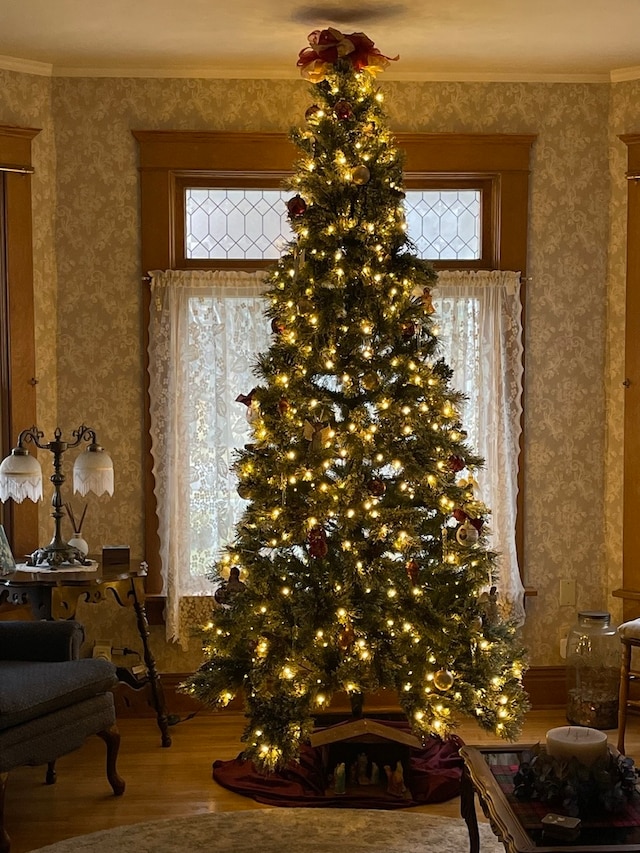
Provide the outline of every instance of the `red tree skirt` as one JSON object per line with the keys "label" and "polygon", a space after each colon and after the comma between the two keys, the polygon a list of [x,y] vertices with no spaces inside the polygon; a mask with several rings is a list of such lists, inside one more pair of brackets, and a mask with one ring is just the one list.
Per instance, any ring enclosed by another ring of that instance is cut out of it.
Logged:
{"label": "red tree skirt", "polygon": [[304,745],[301,751],[299,763],[292,762],[281,771],[266,775],[257,772],[252,762],[238,758],[226,761],[217,760],[213,764],[213,779],[225,788],[269,806],[298,807],[335,807],[389,809],[403,808],[429,803],[436,803],[448,800],[459,795],[463,762],[457,751],[465,743],[455,735],[445,741],[434,738],[429,739],[424,748],[410,750],[410,799],[392,797],[384,791],[376,791],[368,787],[352,789],[345,795],[334,795],[330,789],[326,794],[322,773],[321,750]]}

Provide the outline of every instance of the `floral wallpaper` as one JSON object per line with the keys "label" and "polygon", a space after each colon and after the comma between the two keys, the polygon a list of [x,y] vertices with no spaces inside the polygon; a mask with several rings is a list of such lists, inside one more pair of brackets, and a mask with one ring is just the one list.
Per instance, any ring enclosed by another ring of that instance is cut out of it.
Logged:
{"label": "floral wallpaper", "polygon": [[[397,131],[536,133],[531,164],[529,263],[526,297],[525,432],[525,581],[539,593],[528,601],[525,637],[532,665],[560,665],[559,642],[580,609],[616,609],[610,591],[621,584],[621,373],[623,361],[626,151],[616,134],[640,130],[636,109],[640,83],[598,84],[386,82],[380,78],[391,123]],[[95,427],[116,462],[116,492],[112,499],[89,499],[85,535],[92,546],[127,543],[134,554],[143,554],[143,371],[138,174],[134,129],[178,129],[244,131],[284,131],[301,121],[310,99],[306,83],[294,80],[256,80],[44,78],[0,71],[0,122],[43,126],[34,146],[39,173],[34,184],[36,235],[36,296],[41,412],[50,427],[53,411],[64,431],[84,421]],[[166,645],[160,629],[154,629],[152,640],[162,671],[185,672],[199,663],[197,649],[186,654]],[[97,617],[86,614],[98,636],[112,636],[124,644],[135,643],[135,636],[122,638],[114,614]],[[577,580],[577,608],[558,606],[559,580]]]}

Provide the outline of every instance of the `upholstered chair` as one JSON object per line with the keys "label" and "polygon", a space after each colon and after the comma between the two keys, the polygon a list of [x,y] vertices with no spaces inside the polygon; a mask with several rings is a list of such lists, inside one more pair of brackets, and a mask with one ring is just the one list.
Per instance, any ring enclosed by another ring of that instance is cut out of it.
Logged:
{"label": "upholstered chair", "polygon": [[84,635],[83,627],[75,621],[0,621],[0,853],[9,853],[10,841],[4,827],[4,800],[9,771],[21,765],[47,765],[46,783],[55,783],[55,762],[57,758],[80,747],[89,735],[99,735],[106,743],[106,775],[115,795],[122,795],[126,785],[115,770],[120,738],[117,728],[112,688],[117,682],[114,666],[106,660],[78,658]]}

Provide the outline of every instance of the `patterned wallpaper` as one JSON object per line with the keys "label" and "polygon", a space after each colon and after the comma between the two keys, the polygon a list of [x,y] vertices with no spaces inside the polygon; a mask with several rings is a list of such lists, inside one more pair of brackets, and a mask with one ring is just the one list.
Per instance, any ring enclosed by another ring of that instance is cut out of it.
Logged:
{"label": "patterned wallpaper", "polygon": [[[621,385],[624,273],[625,150],[615,135],[640,130],[637,110],[639,84],[568,84],[414,83],[381,81],[392,126],[399,131],[537,133],[532,159],[529,281],[527,288],[525,406],[525,582],[539,590],[529,602],[525,638],[533,665],[559,665],[559,639],[574,619],[575,608],[558,606],[559,579],[577,579],[579,609],[615,608],[610,592],[621,581]],[[85,534],[91,545],[129,543],[133,553],[142,553],[144,511],[142,481],[143,362],[141,343],[139,232],[137,152],[131,129],[197,129],[243,131],[283,131],[300,122],[311,97],[302,81],[249,80],[40,78],[0,71],[0,122],[43,126],[36,143],[38,179],[34,181],[40,409],[45,419],[57,405],[57,422],[66,431],[85,421],[94,426],[116,462],[116,493],[112,499],[90,499]],[[197,664],[197,649],[185,656],[164,644],[154,629],[154,641],[163,671],[184,671]]]}

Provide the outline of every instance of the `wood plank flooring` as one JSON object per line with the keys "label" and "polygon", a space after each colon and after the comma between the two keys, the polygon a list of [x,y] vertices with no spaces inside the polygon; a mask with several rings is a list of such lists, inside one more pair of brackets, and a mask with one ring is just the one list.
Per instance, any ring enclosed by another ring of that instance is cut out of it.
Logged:
{"label": "wood plank flooring", "polygon": [[[44,768],[19,768],[9,773],[5,807],[5,826],[12,839],[11,853],[25,853],[62,839],[116,826],[169,817],[264,807],[252,800],[230,792],[216,784],[211,777],[212,760],[234,758],[242,748],[240,736],[244,727],[244,717],[236,712],[223,712],[213,715],[204,713],[170,728],[173,742],[170,748],[161,748],[159,732],[153,718],[128,718],[117,721],[122,737],[118,768],[128,787],[122,797],[114,797],[106,780],[104,743],[99,738],[90,738],[81,749],[57,761],[58,780],[52,787],[44,784]],[[548,728],[566,724],[563,709],[553,711],[534,711],[528,715],[520,742],[534,743],[543,739]],[[640,764],[640,716],[629,719],[626,742],[627,752]],[[459,728],[460,737],[468,744],[498,743],[496,739],[483,732],[473,722]],[[455,799],[442,804],[422,806],[413,810],[459,817],[459,801]],[[610,744],[616,745],[616,730],[608,732]]]}

